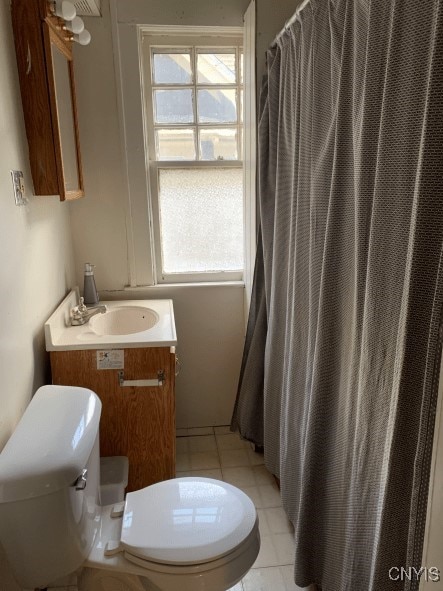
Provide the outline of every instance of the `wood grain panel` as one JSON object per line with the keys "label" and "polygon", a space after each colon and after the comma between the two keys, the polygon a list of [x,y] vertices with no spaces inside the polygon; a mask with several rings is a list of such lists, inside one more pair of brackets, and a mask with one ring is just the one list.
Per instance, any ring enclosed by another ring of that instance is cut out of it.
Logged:
{"label": "wood grain panel", "polygon": [[147,379],[156,378],[158,370],[163,370],[165,374],[165,384],[160,387],[120,387],[118,379],[118,370],[97,370],[96,350],[51,352],[52,380],[54,384],[75,385],[89,388],[97,393],[103,403],[100,427],[100,438],[101,456],[126,455],[129,459],[129,476],[128,491],[135,490],[175,476],[175,355],[171,354],[169,348],[128,349],[124,350],[124,380]]}
{"label": "wood grain panel", "polygon": [[25,125],[29,148],[30,163],[34,186],[34,190],[37,195],[58,195],[58,186],[56,160],[52,132],[52,125],[49,92],[46,80],[46,65],[39,9],[39,4],[33,1],[25,0],[14,0],[11,5],[12,22]]}

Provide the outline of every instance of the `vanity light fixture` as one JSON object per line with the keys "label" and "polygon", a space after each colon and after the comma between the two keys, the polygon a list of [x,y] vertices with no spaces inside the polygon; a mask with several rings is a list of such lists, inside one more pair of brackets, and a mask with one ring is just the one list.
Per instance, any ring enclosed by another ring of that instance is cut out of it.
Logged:
{"label": "vanity light fixture", "polygon": [[67,21],[65,27],[66,30],[68,30],[77,35],[83,32],[85,28],[84,22],[83,21],[80,17],[76,16],[72,21]]}
{"label": "vanity light fixture", "polygon": [[91,35],[88,30],[84,29],[81,33],[78,34],[74,34],[72,38],[73,40],[74,41],[84,46],[89,44],[91,40]]}
{"label": "vanity light fixture", "polygon": [[51,6],[52,13],[66,21],[71,21],[75,19],[76,15],[76,11],[75,7],[72,3],[67,0],[56,0],[50,3],[53,5]]}
{"label": "vanity light fixture", "polygon": [[62,28],[74,34],[66,38],[68,41],[74,41],[79,44],[85,46],[89,44],[91,40],[91,35],[85,28],[83,20],[80,17],[76,16],[76,9],[73,3],[66,0],[51,0],[50,3],[52,13],[65,21],[65,24]]}

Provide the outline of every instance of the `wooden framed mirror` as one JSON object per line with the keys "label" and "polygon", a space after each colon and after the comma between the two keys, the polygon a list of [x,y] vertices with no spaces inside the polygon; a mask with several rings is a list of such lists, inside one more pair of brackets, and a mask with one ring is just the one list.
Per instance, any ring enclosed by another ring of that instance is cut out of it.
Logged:
{"label": "wooden framed mirror", "polygon": [[71,47],[62,41],[59,36],[48,23],[44,21],[43,26],[46,60],[46,66],[51,110],[53,125],[53,135],[60,195],[61,200],[68,199],[75,199],[84,195],[77,114],[75,98],[75,86],[72,53]]}

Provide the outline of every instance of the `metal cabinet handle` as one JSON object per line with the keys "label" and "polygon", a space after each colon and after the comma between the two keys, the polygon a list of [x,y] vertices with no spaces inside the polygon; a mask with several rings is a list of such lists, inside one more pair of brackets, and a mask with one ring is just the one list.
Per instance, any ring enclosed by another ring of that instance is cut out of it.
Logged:
{"label": "metal cabinet handle", "polygon": [[76,490],[83,490],[86,488],[88,471],[85,467],[85,469],[83,469],[81,474],[76,480],[73,485],[73,487],[74,485]]}
{"label": "metal cabinet handle", "polygon": [[159,387],[165,385],[165,379],[164,370],[159,370],[157,374],[157,379],[148,379],[126,380],[124,378],[124,371],[118,371],[119,387]]}

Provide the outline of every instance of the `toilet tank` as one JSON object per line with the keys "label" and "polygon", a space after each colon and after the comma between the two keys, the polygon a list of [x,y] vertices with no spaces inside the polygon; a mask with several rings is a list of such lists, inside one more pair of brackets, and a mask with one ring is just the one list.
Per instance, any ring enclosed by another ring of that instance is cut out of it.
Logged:
{"label": "toilet tank", "polygon": [[[98,439],[101,402],[95,393],[85,388],[62,386],[43,386],[36,393],[0,455],[0,540],[18,583],[25,588],[45,587],[58,578],[68,575],[80,567],[89,553],[99,526],[99,446]],[[86,468],[87,473],[83,479],[79,478]]]}

